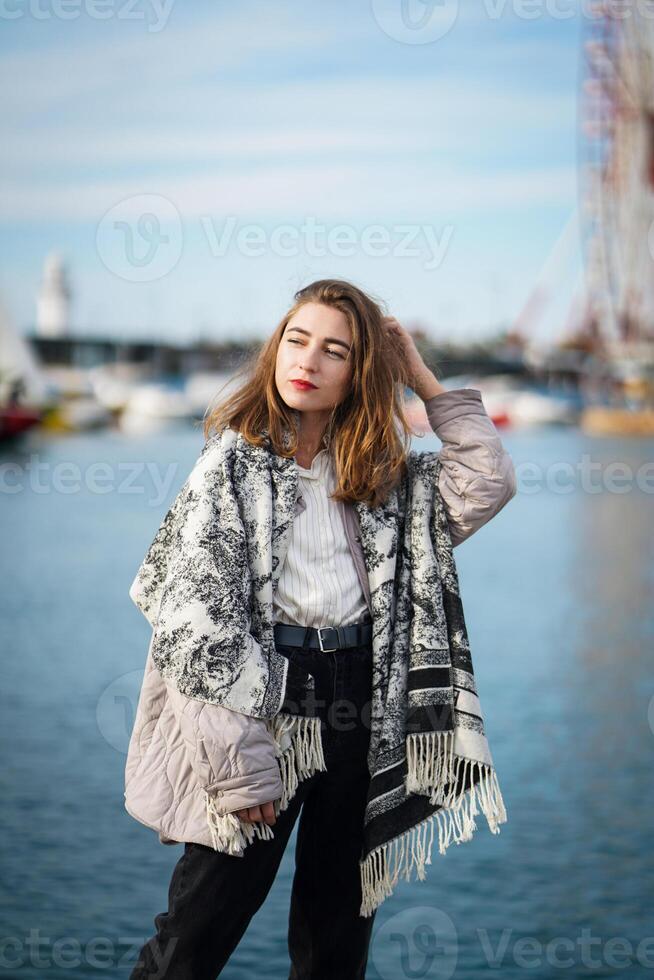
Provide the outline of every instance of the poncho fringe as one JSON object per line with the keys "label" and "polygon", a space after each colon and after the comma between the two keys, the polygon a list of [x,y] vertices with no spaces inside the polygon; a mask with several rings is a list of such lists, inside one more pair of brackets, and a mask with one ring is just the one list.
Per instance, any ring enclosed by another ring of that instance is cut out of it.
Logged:
{"label": "poncho fringe", "polygon": [[[438,829],[438,848],[442,855],[453,842],[457,844],[470,840],[477,827],[474,819],[481,811],[492,833],[499,833],[499,825],[508,819],[494,767],[454,754],[454,731],[413,734],[407,738],[407,775],[405,781],[407,792],[428,795],[431,803],[440,803],[440,809],[404,833],[376,848],[360,864],[362,899],[360,915],[368,917],[391,894],[400,877],[409,882],[414,868],[417,880],[426,880],[425,866],[430,865],[436,822]],[[277,746],[284,792],[274,807],[276,816],[287,808],[301,781],[320,771],[326,771],[319,717],[304,718],[280,713],[268,722],[268,726]],[[271,826],[262,821],[246,823],[232,813],[219,814],[207,793],[207,820],[215,848],[238,856],[253,838],[270,839],[275,836]],[[470,788],[456,795],[456,791],[475,770],[477,779]],[[282,750],[284,734],[290,734],[291,745]],[[452,788],[444,795],[446,785]]]}
{"label": "poncho fringe", "polygon": [[[274,739],[277,748],[283,788],[282,796],[275,804],[275,816],[287,808],[296,791],[300,781],[319,771],[326,771],[320,728],[320,719],[316,717],[299,718],[295,716],[280,713],[268,721],[268,728]],[[207,820],[214,849],[239,856],[256,835],[259,839],[271,839],[275,836],[272,828],[263,821],[244,822],[233,813],[222,814],[216,809],[215,802],[210,793],[205,790]],[[291,745],[282,749],[286,733],[290,734]]]}

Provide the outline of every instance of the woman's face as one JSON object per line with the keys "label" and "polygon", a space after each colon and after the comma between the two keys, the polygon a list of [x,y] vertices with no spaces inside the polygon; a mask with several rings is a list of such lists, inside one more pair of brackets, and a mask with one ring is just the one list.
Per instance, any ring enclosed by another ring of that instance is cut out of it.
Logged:
{"label": "woman's face", "polygon": [[[329,411],[346,397],[350,386],[352,355],[350,351],[352,341],[351,330],[345,315],[337,309],[317,303],[311,302],[303,305],[288,322],[278,348],[275,377],[277,388],[287,406],[300,411]],[[292,382],[299,380],[310,382],[315,387],[302,387]]]}

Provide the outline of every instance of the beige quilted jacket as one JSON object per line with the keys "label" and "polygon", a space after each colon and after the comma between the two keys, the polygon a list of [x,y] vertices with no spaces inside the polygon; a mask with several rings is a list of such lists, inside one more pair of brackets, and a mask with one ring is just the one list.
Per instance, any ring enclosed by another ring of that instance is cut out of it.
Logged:
{"label": "beige quilted jacket", "polygon": [[[127,755],[125,774],[125,807],[133,818],[158,832],[161,843],[195,842],[240,855],[243,838],[253,839],[254,826],[240,820],[241,846],[229,835],[216,843],[207,823],[206,792],[210,793],[217,812],[222,815],[280,798],[283,790],[278,759],[290,744],[289,735],[282,735],[280,745],[273,738],[265,721],[182,695],[160,676],[149,651]],[[439,486],[448,514],[453,545],[460,544],[498,513],[517,492],[514,466],[484,408],[479,390],[465,387],[440,394],[424,402],[430,424],[441,441],[440,457],[442,464]],[[358,535],[358,521],[353,507],[345,506],[346,535],[366,599],[371,605],[366,570]],[[298,511],[305,506],[301,496],[297,502]]]}

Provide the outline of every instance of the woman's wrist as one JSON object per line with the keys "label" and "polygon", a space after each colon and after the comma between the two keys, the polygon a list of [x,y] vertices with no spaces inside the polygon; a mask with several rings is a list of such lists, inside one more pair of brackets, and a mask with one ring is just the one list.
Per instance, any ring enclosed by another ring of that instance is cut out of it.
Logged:
{"label": "woman's wrist", "polygon": [[447,390],[438,381],[432,372],[427,369],[420,374],[416,376],[415,381],[412,387],[417,396],[424,401],[435,396],[446,392]]}

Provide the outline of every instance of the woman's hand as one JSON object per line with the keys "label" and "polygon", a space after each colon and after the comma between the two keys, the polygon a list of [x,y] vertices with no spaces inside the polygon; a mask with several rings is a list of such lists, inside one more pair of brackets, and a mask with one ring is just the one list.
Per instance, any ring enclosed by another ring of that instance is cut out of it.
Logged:
{"label": "woman's hand", "polygon": [[234,811],[236,815],[245,822],[249,823],[257,821],[262,821],[269,825],[274,825],[276,821],[273,802],[269,802],[254,806]]}
{"label": "woman's hand", "polygon": [[406,329],[402,326],[396,318],[388,316],[383,318],[383,323],[394,343],[398,344],[404,358],[409,374],[410,379],[409,384],[415,393],[424,400],[442,392],[446,390],[437,380],[425,363],[417,348],[413,339]]}

